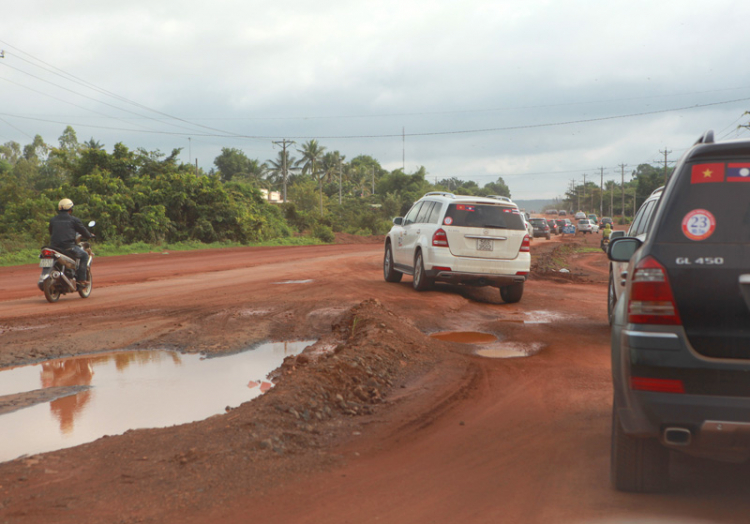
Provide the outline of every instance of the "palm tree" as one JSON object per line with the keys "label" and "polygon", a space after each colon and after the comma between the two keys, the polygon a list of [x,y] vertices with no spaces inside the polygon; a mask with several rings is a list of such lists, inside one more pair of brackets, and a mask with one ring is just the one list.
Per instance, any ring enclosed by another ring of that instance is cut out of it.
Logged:
{"label": "palm tree", "polygon": [[297,150],[303,157],[295,164],[301,168],[302,174],[311,174],[313,179],[317,179],[319,185],[320,199],[320,213],[323,214],[323,195],[322,190],[323,172],[320,168],[324,152],[326,148],[319,145],[318,140],[312,139],[303,145],[302,149]]}
{"label": "palm tree", "polygon": [[288,150],[283,150],[278,153],[277,160],[268,160],[268,170],[267,172],[269,181],[275,185],[282,184],[283,188],[283,201],[286,202],[286,191],[288,175],[290,172],[296,170],[297,159],[295,157],[291,157]]}

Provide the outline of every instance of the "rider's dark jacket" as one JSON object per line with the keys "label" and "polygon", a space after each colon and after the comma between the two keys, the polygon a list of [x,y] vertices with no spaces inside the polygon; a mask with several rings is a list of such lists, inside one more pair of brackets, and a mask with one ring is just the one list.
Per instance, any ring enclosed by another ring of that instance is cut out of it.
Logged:
{"label": "rider's dark jacket", "polygon": [[49,225],[50,241],[51,248],[69,249],[75,246],[76,232],[82,235],[85,240],[91,238],[91,234],[79,219],[66,211],[60,211],[57,215],[50,219]]}

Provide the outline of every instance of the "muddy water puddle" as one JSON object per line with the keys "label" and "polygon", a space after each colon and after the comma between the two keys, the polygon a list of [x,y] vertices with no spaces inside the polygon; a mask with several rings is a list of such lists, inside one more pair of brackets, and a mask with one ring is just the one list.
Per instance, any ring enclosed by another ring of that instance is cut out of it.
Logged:
{"label": "muddy water puddle", "polygon": [[474,352],[476,355],[490,358],[516,358],[532,356],[540,352],[543,346],[541,343],[523,343],[504,341],[500,341],[497,336],[488,333],[480,332],[441,332],[431,334],[430,337],[446,341],[478,346]]}
{"label": "muddy water puddle", "polygon": [[227,406],[235,407],[262,394],[273,386],[266,378],[270,372],[279,367],[285,357],[298,354],[315,341],[296,341],[263,344],[251,350],[231,355],[207,359],[197,354],[183,354],[167,350],[134,351],[89,355],[49,361],[0,371],[0,397],[53,387],[88,386],[84,391],[5,414],[0,416],[0,463],[20,456],[65,448],[93,441],[103,436],[120,434],[130,429],[164,427],[202,420],[216,414],[224,413]]}
{"label": "muddy water puddle", "polygon": [[429,335],[432,338],[452,342],[467,344],[482,344],[495,342],[498,340],[496,336],[488,333],[478,332],[440,332]]}
{"label": "muddy water puddle", "polygon": [[517,358],[533,356],[542,350],[542,343],[524,343],[506,342],[479,349],[475,353],[479,356],[490,358]]}
{"label": "muddy water puddle", "polygon": [[291,280],[278,282],[274,282],[272,283],[276,285],[289,284],[301,284],[310,283],[314,281],[311,279],[307,279],[305,280]]}

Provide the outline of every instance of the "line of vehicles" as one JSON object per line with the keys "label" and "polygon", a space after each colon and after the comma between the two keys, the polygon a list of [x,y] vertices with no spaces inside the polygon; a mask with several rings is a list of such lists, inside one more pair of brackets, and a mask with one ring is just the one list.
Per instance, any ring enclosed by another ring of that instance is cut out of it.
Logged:
{"label": "line of vehicles", "polygon": [[[750,140],[714,141],[713,132],[708,131],[683,155],[667,185],[654,191],[639,208],[628,231],[613,231],[605,250],[610,261],[607,307],[611,329],[613,396],[611,446],[611,482],[615,489],[632,492],[653,492],[668,488],[671,453],[677,451],[709,459],[738,462],[750,460]],[[399,282],[403,274],[414,275],[414,288],[421,291],[437,281],[496,286],[507,303],[520,301],[530,265],[529,243],[534,236],[550,237],[561,219],[527,218],[510,200],[458,196],[448,193],[428,193],[403,217],[396,218],[385,242],[384,273],[386,281]],[[577,229],[593,233],[606,221],[584,215],[577,223]]]}

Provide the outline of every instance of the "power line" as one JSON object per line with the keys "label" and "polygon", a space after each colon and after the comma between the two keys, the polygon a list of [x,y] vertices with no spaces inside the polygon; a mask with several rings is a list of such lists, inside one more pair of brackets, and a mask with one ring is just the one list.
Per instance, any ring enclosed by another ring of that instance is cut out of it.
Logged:
{"label": "power line", "polygon": [[[0,43],[3,43],[32,58],[50,67],[57,71],[51,71],[18,56],[15,57],[22,60],[32,65],[62,77],[67,80],[84,86],[97,92],[143,109],[192,126],[230,135],[234,135],[231,132],[195,123],[189,121],[149,107],[121,96],[99,87],[94,84],[79,78],[39,59],[1,40]],[[85,95],[81,94],[48,81],[35,76],[30,73],[3,63],[4,65],[20,72],[74,93],[87,98],[92,98]],[[155,120],[151,117],[145,116],[107,103],[100,100],[92,99],[93,100],[126,112],[145,118]],[[168,124],[178,127],[184,128],[175,124]]]}
{"label": "power line", "polygon": [[[491,128],[485,128],[465,130],[455,130],[431,132],[395,133],[372,135],[293,136],[288,138],[302,140],[341,139],[395,138],[440,136],[464,134],[483,133],[562,126],[620,119],[682,111],[748,101],[750,97],[675,108],[594,118],[566,121]],[[219,133],[211,134],[187,133],[156,131],[142,131],[142,132],[162,134],[169,134],[177,136],[195,136],[268,140],[281,139],[284,137],[258,135],[228,134]],[[83,127],[125,131],[134,131],[131,129],[121,129],[85,124],[77,124]],[[4,113],[0,113],[4,115],[52,123],[61,123],[54,121]]]}

